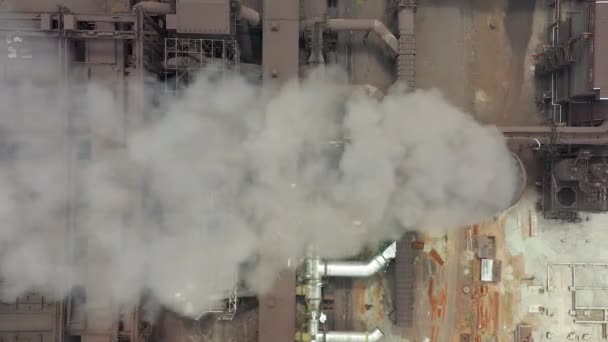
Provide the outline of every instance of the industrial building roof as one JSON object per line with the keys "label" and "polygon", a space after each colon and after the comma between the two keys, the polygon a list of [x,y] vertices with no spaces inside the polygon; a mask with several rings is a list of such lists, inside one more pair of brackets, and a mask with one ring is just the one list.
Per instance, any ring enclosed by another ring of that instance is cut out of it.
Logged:
{"label": "industrial building roof", "polygon": [[606,56],[608,56],[608,3],[601,1],[596,1],[595,4],[594,29],[593,33],[594,41],[593,87],[593,88],[599,91],[599,97],[604,100],[608,100],[608,63],[606,63]]}

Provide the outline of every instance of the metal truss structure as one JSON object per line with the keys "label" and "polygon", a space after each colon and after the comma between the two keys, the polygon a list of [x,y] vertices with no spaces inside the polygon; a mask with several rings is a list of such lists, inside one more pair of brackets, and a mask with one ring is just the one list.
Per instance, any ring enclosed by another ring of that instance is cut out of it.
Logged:
{"label": "metal truss structure", "polygon": [[165,38],[164,54],[165,82],[167,91],[176,91],[186,86],[192,82],[198,72],[205,68],[211,68],[216,71],[223,72],[230,70],[238,71],[240,56],[236,40],[232,39],[170,38]]}

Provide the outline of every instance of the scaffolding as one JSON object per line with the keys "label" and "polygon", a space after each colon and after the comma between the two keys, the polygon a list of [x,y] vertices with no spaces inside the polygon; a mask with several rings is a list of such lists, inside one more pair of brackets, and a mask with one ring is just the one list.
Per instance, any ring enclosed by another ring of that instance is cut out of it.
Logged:
{"label": "scaffolding", "polygon": [[199,319],[204,316],[209,315],[215,316],[217,320],[224,321],[228,321],[233,319],[236,313],[238,305],[238,276],[239,275],[235,274],[234,286],[230,289],[226,291],[218,291],[218,295],[211,301],[211,305],[196,318]]}
{"label": "scaffolding", "polygon": [[228,71],[233,71],[238,72],[240,54],[236,40],[231,38],[225,39],[181,38],[165,38],[164,55],[165,82],[166,90],[172,92],[182,89],[192,82],[198,72],[205,68],[210,68],[221,73]]}

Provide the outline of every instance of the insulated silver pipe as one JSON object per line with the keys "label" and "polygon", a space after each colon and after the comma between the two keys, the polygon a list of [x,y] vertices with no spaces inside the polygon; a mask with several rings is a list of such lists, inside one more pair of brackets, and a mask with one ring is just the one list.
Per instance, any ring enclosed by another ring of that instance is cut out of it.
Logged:
{"label": "insulated silver pipe", "polygon": [[337,32],[342,31],[371,31],[376,33],[390,48],[395,54],[399,53],[398,41],[394,35],[390,31],[381,21],[373,19],[329,19],[327,22],[327,26],[329,30]]}
{"label": "insulated silver pipe", "polygon": [[371,332],[341,332],[335,331],[322,333],[318,333],[316,338],[316,342],[369,342],[380,341],[384,335],[380,329],[376,329]]}
{"label": "insulated silver pipe", "polygon": [[329,261],[326,261],[324,267],[324,275],[330,277],[368,277],[376,273],[388,265],[391,259],[394,259],[396,255],[396,242],[394,242],[381,253],[368,262]]}
{"label": "insulated silver pipe", "polygon": [[308,304],[310,310],[315,311],[319,310],[322,298],[322,285],[321,272],[319,271],[319,267],[321,264],[318,258],[310,258],[306,260],[306,274],[307,280],[306,293],[306,297]]}
{"label": "insulated silver pipe", "polygon": [[355,262],[323,261],[317,257],[310,257],[305,260],[305,274],[306,280],[305,293],[309,316],[308,321],[308,334],[313,340],[310,342],[370,342],[382,340],[383,334],[378,328],[370,332],[340,332],[336,331],[324,332],[320,332],[320,322],[321,312],[320,308],[322,299],[322,277],[367,277],[376,273],[388,265],[389,262],[396,257],[396,242],[394,242],[369,262]]}

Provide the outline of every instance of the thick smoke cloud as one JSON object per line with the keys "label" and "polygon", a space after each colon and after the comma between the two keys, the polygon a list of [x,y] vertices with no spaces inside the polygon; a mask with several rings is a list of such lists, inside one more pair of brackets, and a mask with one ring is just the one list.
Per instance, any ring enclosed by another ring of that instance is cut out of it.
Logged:
{"label": "thick smoke cloud", "polygon": [[[45,289],[60,296],[77,284],[97,284],[88,294],[110,293],[115,302],[134,303],[143,289],[151,289],[162,303],[191,316],[208,307],[211,296],[230,288],[242,263],[249,263],[243,275],[254,290],[263,292],[271,284],[277,271],[304,255],[308,246],[314,246],[321,256],[330,258],[347,257],[381,240],[396,239],[407,229],[454,228],[497,213],[509,205],[517,185],[516,168],[498,129],[481,125],[449,104],[436,91],[420,91],[410,94],[395,86],[381,101],[357,92],[345,96],[345,90],[319,74],[272,92],[250,85],[235,75],[218,79],[216,74],[204,74],[177,100],[167,100],[158,111],[163,113],[127,133],[123,124],[139,114],[124,109],[109,89],[96,84],[87,85],[84,97],[65,101],[55,90],[31,86],[3,88],[0,92],[3,105],[0,120],[2,144],[0,167],[0,269],[5,299],[26,291]],[[91,160],[77,160],[85,147],[66,118],[65,108],[76,101],[90,127],[92,153]]]}

